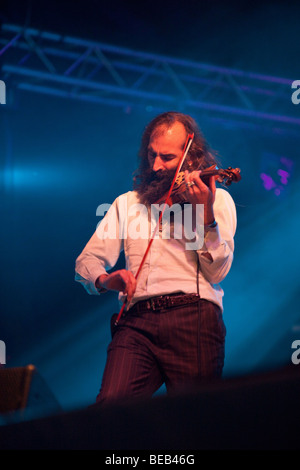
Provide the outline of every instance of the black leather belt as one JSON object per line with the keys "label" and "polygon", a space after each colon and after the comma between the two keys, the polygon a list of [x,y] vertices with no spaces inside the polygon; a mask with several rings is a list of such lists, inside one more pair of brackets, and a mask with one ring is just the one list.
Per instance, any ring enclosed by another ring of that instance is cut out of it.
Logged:
{"label": "black leather belt", "polygon": [[148,311],[159,311],[165,309],[179,306],[197,302],[201,298],[196,294],[172,294],[168,295],[164,295],[150,298],[146,300],[137,302],[133,307],[128,310],[128,313],[138,313]]}

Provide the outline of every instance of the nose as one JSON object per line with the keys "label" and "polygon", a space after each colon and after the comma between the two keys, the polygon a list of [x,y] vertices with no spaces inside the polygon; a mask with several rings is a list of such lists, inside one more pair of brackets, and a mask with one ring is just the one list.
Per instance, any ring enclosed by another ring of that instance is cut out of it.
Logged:
{"label": "nose", "polygon": [[155,172],[164,168],[163,163],[160,157],[161,156],[156,156],[156,157],[153,164],[153,168],[152,168]]}

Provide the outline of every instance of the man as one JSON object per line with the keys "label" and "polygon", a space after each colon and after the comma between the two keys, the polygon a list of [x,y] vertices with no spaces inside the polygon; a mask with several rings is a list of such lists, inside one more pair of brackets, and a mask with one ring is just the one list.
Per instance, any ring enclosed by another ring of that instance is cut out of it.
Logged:
{"label": "man", "polygon": [[[169,393],[184,386],[213,378],[221,377],[224,361],[224,347],[226,330],[223,319],[223,291],[219,284],[229,272],[233,258],[236,217],[235,205],[228,192],[220,188],[216,189],[215,178],[211,176],[207,185],[201,178],[201,171],[215,163],[216,159],[201,133],[195,121],[189,116],[175,112],[166,112],[153,119],[144,131],[139,155],[140,163],[134,182],[134,190],[120,196],[116,199],[76,261],[76,280],[83,284],[88,293],[98,295],[110,290],[119,292],[120,305],[126,302],[126,307],[117,325],[107,352],[107,360],[103,376],[101,388],[96,400],[99,404],[124,397],[150,397],[164,382]],[[161,222],[158,236],[154,237],[147,256],[143,261],[153,230],[153,213],[150,209],[168,193],[183,152],[189,134],[193,134],[194,138],[182,167],[185,181],[183,202],[174,206],[173,219]],[[193,228],[196,238],[204,234],[203,242],[189,245],[183,229],[185,212],[180,220],[176,211],[184,211],[185,207],[192,208]],[[121,249],[125,252],[126,269],[111,271],[118,259]],[[203,216],[202,232],[195,220],[199,212]],[[173,229],[168,231],[169,236],[162,236],[171,225]],[[138,213],[137,208],[146,208]]]}

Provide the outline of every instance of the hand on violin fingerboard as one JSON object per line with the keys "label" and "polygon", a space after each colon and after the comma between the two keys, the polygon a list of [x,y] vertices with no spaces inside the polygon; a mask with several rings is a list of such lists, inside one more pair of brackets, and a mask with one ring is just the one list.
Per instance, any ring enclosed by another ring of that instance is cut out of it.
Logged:
{"label": "hand on violin fingerboard", "polygon": [[192,204],[194,209],[196,209],[197,204],[204,204],[204,224],[211,224],[214,220],[213,204],[215,199],[216,185],[214,176],[209,177],[208,185],[203,182],[201,178],[201,171],[197,170],[191,172],[185,171],[185,175],[186,195],[188,201]]}

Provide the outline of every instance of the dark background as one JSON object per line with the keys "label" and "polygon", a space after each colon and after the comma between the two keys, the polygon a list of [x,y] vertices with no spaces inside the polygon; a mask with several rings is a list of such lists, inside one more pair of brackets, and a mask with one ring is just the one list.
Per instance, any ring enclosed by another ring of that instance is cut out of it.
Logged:
{"label": "dark background", "polygon": [[[117,195],[131,189],[132,175],[137,163],[137,153],[143,128],[156,113],[150,106],[113,106],[33,93],[20,89],[16,81],[0,71],[0,78],[7,84],[7,104],[0,107],[1,235],[1,296],[0,339],[6,343],[6,367],[32,364],[36,366],[63,407],[67,410],[94,402],[101,380],[108,341],[110,314],[120,310],[114,293],[99,297],[88,296],[80,285],[74,282],[74,262],[100,221],[95,212],[99,204],[112,202]],[[223,283],[227,342],[225,376],[243,375],[276,368],[291,362],[291,342],[300,337],[298,218],[299,174],[299,124],[281,126],[262,119],[243,124],[240,116],[223,116],[221,121],[210,111],[193,109],[192,113],[214,149],[218,150],[223,166],[239,166],[242,171],[243,180],[229,189],[237,205],[238,219],[235,257],[231,272]],[[300,79],[299,62],[299,11],[294,2],[212,1],[169,2],[91,1],[10,1],[2,2],[1,22],[87,39],[136,51],[169,56],[268,76],[285,78],[290,82],[281,88],[288,98],[280,109],[274,100],[268,111],[274,114],[288,114],[300,119],[300,108],[290,102],[292,80]],[[262,173],[272,176],[278,186],[268,190],[263,186]],[[1,55],[1,68],[13,61],[15,51],[8,50]],[[288,184],[281,185],[277,172],[280,168],[289,171]]]}

